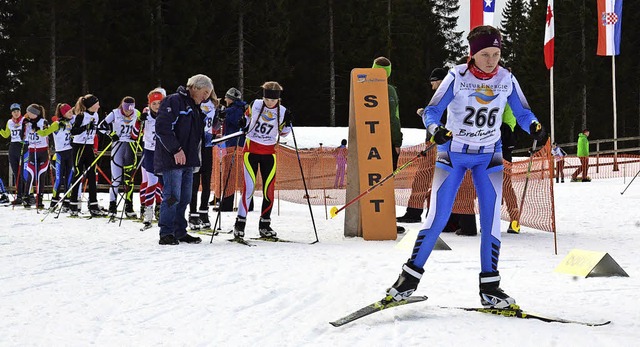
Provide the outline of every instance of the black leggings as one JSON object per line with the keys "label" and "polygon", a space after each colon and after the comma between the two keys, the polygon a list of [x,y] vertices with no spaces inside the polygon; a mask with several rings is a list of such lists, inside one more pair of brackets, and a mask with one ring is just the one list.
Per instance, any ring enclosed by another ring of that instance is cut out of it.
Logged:
{"label": "black leggings", "polygon": [[[62,151],[56,153],[56,179],[53,188],[53,195],[52,202],[56,204],[59,199],[60,193],[68,191],[72,179],[74,163],[73,158],[73,149]],[[64,186],[64,190],[60,188]]]}
{"label": "black leggings", "polygon": [[[74,171],[73,181],[74,183],[81,178],[83,173],[88,169],[95,160],[95,156],[92,144],[74,144],[73,145]],[[89,208],[97,208],[98,203],[97,200],[97,192],[95,168],[91,168],[84,177],[87,181],[87,186],[89,193]],[[72,210],[79,210],[78,195],[80,184],[76,184],[72,189],[70,198]]]}
{"label": "black leggings", "polygon": [[9,149],[9,161],[13,175],[15,181],[11,183],[17,184],[16,191],[17,196],[21,196],[25,189],[25,173],[23,170],[24,166],[22,164],[23,168],[20,167],[23,162],[23,156],[27,149],[27,145],[23,145],[22,143],[18,142],[11,142]]}
{"label": "black leggings", "polygon": [[210,192],[212,168],[212,147],[206,147],[202,146],[201,153],[201,166],[199,171],[193,175],[193,180],[192,195],[190,205],[190,213],[197,213],[197,199],[200,182],[202,185],[202,191],[200,199],[200,212],[208,212],[208,203],[210,196]]}

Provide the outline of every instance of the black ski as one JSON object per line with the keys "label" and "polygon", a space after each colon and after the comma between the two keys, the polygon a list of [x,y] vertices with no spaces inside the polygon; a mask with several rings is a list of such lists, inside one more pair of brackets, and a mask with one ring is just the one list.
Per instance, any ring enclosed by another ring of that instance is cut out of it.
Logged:
{"label": "black ski", "polygon": [[237,237],[233,237],[235,238],[229,239],[226,241],[238,243],[243,245],[251,247],[256,246],[255,244],[249,242],[243,238]]}
{"label": "black ski", "polygon": [[525,319],[534,319],[551,323],[566,323],[590,326],[602,326],[611,323],[611,321],[591,322],[580,321],[561,318],[545,316],[524,311],[516,305],[514,307],[501,309],[497,308],[460,307],[440,307],[451,309],[458,309],[468,311],[484,313],[509,317]]}
{"label": "black ski", "polygon": [[218,231],[211,228],[202,228],[204,229],[192,230],[192,232],[193,232],[204,235],[211,236],[216,236],[220,233]]}
{"label": "black ski", "polygon": [[387,298],[377,301],[358,310],[350,314],[332,322],[329,323],[335,327],[338,327],[354,321],[361,318],[369,315],[389,308],[420,302],[427,300],[427,296],[413,296],[406,299],[398,301],[388,300]]}
{"label": "black ski", "polygon": [[251,240],[263,241],[268,242],[274,242],[293,243],[297,243],[297,242],[289,240],[283,239],[276,237],[258,237],[254,238],[251,238]]}

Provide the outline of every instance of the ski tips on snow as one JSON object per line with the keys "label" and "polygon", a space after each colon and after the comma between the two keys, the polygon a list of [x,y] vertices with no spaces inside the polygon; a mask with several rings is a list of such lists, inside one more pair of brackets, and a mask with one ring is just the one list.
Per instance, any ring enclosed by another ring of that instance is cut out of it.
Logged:
{"label": "ski tips on snow", "polygon": [[[550,323],[560,323],[575,324],[589,326],[603,326],[611,323],[611,321],[592,322],[545,316],[528,312],[523,310],[517,304],[513,304],[506,308],[465,307],[437,306],[442,309],[455,309],[467,311],[477,312],[507,317],[525,319],[533,319]],[[338,327],[375,313],[390,308],[420,302],[427,300],[427,296],[412,296],[399,301],[394,301],[392,296],[388,295],[383,299],[375,302],[349,314],[337,320],[330,322],[334,327]]]}
{"label": "ski tips on snow", "polygon": [[574,320],[562,318],[541,315],[522,310],[518,305],[514,304],[507,308],[496,308],[474,307],[452,307],[440,306],[440,308],[451,309],[457,309],[467,311],[478,312],[507,317],[526,319],[533,319],[549,323],[562,323],[575,324],[589,326],[603,326],[611,323],[611,321],[591,322]]}
{"label": "ski tips on snow", "polygon": [[404,305],[409,304],[420,302],[427,300],[427,296],[414,296],[398,301],[393,300],[391,296],[387,295],[386,297],[362,308],[350,314],[330,323],[333,327],[338,327],[354,321],[369,315],[386,309]]}

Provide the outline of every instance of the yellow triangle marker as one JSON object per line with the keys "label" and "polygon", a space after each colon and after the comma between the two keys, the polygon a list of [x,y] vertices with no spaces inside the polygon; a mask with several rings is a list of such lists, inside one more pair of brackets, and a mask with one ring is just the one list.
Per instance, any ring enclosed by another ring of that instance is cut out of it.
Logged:
{"label": "yellow triangle marker", "polygon": [[[415,244],[419,231],[418,229],[410,229],[405,235],[393,248],[400,250],[411,251]],[[451,250],[451,248],[439,237],[434,247],[434,250]]]}
{"label": "yellow triangle marker", "polygon": [[612,257],[608,253],[595,251],[590,251],[577,249],[573,249],[569,253],[557,267],[554,271],[567,274],[584,277],[602,277],[619,276],[628,277],[628,275]]}

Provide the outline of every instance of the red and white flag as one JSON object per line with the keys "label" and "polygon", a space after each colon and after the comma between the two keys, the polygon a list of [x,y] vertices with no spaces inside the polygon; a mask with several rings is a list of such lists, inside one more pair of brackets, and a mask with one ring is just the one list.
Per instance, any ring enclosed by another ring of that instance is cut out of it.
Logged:
{"label": "red and white flag", "polygon": [[495,4],[496,0],[470,0],[470,30],[478,26],[485,25],[489,25],[494,26],[494,22]]}
{"label": "red and white flag", "polygon": [[553,0],[548,0],[546,15],[545,37],[544,40],[544,54],[545,64],[548,69],[552,69],[554,62],[554,35],[555,37],[554,28],[554,21]]}
{"label": "red and white flag", "polygon": [[469,0],[470,4],[470,30],[476,27],[484,24],[483,12],[484,2],[483,0]]}

